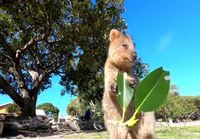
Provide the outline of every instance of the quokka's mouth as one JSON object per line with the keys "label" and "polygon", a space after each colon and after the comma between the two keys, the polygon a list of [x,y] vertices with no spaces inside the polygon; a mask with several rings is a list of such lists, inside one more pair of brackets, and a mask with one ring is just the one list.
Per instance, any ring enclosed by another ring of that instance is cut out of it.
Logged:
{"label": "quokka's mouth", "polygon": [[134,62],[137,58],[137,53],[135,52],[133,52],[132,57],[132,58]]}
{"label": "quokka's mouth", "polygon": [[125,58],[124,57],[125,61],[133,63],[133,61],[134,63],[137,58],[137,55],[135,51],[133,54]]}
{"label": "quokka's mouth", "polygon": [[130,58],[125,58],[123,59],[129,63],[133,63],[135,60],[136,59]]}

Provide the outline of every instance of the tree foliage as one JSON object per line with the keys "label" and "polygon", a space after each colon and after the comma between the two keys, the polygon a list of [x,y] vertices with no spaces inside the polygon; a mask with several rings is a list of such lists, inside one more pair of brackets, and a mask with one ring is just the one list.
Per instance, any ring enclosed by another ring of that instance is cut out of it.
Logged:
{"label": "tree foliage", "polygon": [[198,108],[197,97],[189,96],[183,96],[177,95],[177,92],[173,93],[172,89],[168,96],[168,97],[162,106],[156,111],[156,115],[157,119],[160,118],[167,120],[169,118],[174,119],[172,120],[181,119],[192,118],[191,116],[197,112],[200,112],[200,109]]}
{"label": "tree foliage", "polygon": [[141,79],[145,77],[146,77],[146,76],[149,72],[149,64],[148,63],[144,63],[141,58],[137,58],[139,59],[136,59],[133,70],[134,75],[139,79]]}
{"label": "tree foliage", "polygon": [[97,0],[94,2],[87,0],[83,1],[71,0],[63,1],[65,0],[42,0],[38,1],[36,0],[30,1],[26,0],[22,1],[12,1],[0,2],[0,93],[9,95],[20,107],[24,116],[35,116],[35,107],[37,100],[37,95],[44,90],[51,86],[51,78],[53,75],[57,75],[61,76],[61,84],[66,87],[64,88],[62,94],[71,92],[73,94],[77,94],[87,101],[87,100],[95,98],[100,99],[102,95],[103,85],[103,78],[102,74],[108,46],[108,34],[111,28],[116,28],[122,30],[126,29],[126,24],[120,14],[124,12],[123,5],[123,1],[119,0],[114,1],[102,0]]}
{"label": "tree foliage", "polygon": [[84,104],[82,102],[81,104],[78,98],[73,100],[72,100],[69,105],[68,105],[66,110],[69,115],[84,115],[85,112],[89,106],[82,105]]}
{"label": "tree foliage", "polygon": [[[116,28],[123,31],[127,28],[123,18],[121,16],[124,10],[122,4],[123,6],[123,1],[115,1],[97,0],[95,5],[89,9],[81,7],[88,7],[82,4],[79,8],[80,12],[79,17],[82,19],[87,19],[82,24],[85,26],[79,30],[78,34],[86,34],[79,37],[79,41],[76,44],[80,47],[79,52],[81,53],[80,57],[73,67],[68,66],[67,68],[65,77],[62,78],[61,84],[65,86],[64,92],[68,92],[74,95],[78,95],[81,102],[85,104],[89,104],[90,100],[96,101],[97,100],[101,100],[103,91],[103,69],[105,61],[107,56],[107,52],[109,43],[109,33],[112,28]],[[73,89],[75,85],[78,89]]]}
{"label": "tree foliage", "polygon": [[44,110],[47,116],[52,117],[56,119],[58,118],[59,110],[59,109],[52,104],[50,103],[44,103],[39,105],[38,104],[37,109],[41,109]]}
{"label": "tree foliage", "polygon": [[74,99],[76,100],[71,101],[69,105],[67,107],[67,113],[70,115],[75,115],[79,117],[84,117],[87,110],[90,110],[91,114],[91,118],[96,118],[94,119],[98,118],[98,120],[102,120],[103,122],[103,114],[102,110],[101,101],[99,101],[93,102],[92,99],[88,105],[86,105],[83,103],[81,103],[79,98]]}
{"label": "tree foliage", "polygon": [[200,96],[196,96],[198,97],[195,97],[195,103],[199,110],[200,113]]}
{"label": "tree foliage", "polygon": [[8,106],[7,109],[8,113],[19,115],[21,112],[20,108],[17,104],[13,103],[13,104]]}

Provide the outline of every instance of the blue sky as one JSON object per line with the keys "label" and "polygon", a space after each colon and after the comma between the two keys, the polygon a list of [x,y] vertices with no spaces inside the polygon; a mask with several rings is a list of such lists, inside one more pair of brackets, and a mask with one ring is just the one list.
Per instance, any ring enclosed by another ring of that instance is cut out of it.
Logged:
{"label": "blue sky", "polygon": [[[178,0],[126,0],[124,5],[126,10],[122,17],[126,17],[125,18],[128,25],[128,33],[133,37],[136,44],[136,49],[138,53],[138,56],[142,58],[143,62],[150,64],[150,70],[163,66],[167,70],[171,72],[172,83],[179,86],[179,90],[181,95],[200,95],[200,27],[200,7],[199,9],[200,1],[198,0],[192,0],[188,1]],[[69,95],[60,96],[60,92],[61,88],[59,84],[58,85],[59,79],[57,76],[53,78],[52,88],[45,91],[38,97],[38,104],[45,102],[50,102],[59,108],[61,112],[61,116],[66,116],[66,108],[70,101],[73,97]],[[9,96],[1,95],[0,104],[10,102]]]}
{"label": "blue sky", "polygon": [[178,85],[181,95],[200,95],[200,53],[200,7],[199,9],[200,1],[198,0],[185,1],[181,0],[127,0],[125,3],[125,10],[124,16],[128,25],[128,33],[134,38],[136,45],[136,49],[138,53],[139,57],[141,57],[143,61],[150,64],[150,71],[162,65],[167,71],[168,69],[171,73],[172,83]]}

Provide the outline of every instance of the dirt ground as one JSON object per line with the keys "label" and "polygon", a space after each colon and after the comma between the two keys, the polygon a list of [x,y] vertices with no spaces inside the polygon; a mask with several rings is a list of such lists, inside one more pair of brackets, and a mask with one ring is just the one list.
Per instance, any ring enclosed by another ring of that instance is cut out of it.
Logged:
{"label": "dirt ground", "polygon": [[[77,133],[73,132],[69,133],[64,133],[57,135],[47,136],[39,137],[41,136],[35,137],[25,137],[21,135],[15,136],[16,137],[12,137],[0,138],[3,139],[62,139],[66,138],[64,139],[70,138],[70,136],[72,136],[76,134],[77,134]],[[180,127],[195,126],[200,126],[200,120],[196,121],[189,122],[175,123],[160,123],[162,122],[156,123],[156,126],[157,128],[169,126],[172,127]],[[95,134],[95,131],[91,131],[89,132],[90,131],[86,132],[79,133],[78,132],[78,135],[85,134]]]}

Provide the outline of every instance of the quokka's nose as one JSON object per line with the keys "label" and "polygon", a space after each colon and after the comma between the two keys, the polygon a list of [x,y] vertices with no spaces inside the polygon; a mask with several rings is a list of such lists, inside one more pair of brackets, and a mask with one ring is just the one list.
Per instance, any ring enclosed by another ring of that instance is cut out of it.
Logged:
{"label": "quokka's nose", "polygon": [[137,53],[134,51],[132,54],[133,61],[134,59],[135,61],[137,57]]}

